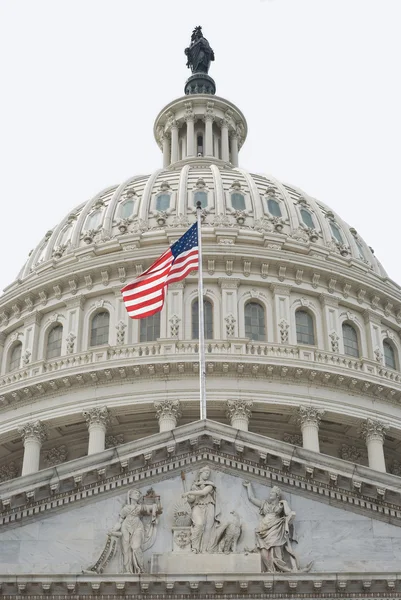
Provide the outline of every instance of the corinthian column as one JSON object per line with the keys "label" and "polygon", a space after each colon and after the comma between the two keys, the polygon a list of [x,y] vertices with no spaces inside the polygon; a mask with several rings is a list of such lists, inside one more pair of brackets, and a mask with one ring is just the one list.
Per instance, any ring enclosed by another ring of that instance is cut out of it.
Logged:
{"label": "corinthian column", "polygon": [[318,452],[320,452],[319,435],[318,436],[320,422],[324,414],[324,411],[312,406],[300,406],[298,410],[298,421],[301,427],[304,448]]}
{"label": "corinthian column", "polygon": [[248,400],[237,399],[235,400],[227,400],[226,405],[226,414],[229,420],[230,420],[231,426],[239,430],[248,431],[248,426],[252,411],[253,402]]}
{"label": "corinthian column", "polygon": [[236,167],[238,166],[238,135],[236,131],[231,132],[231,161],[233,166]]}
{"label": "corinthian column", "polygon": [[228,128],[228,124],[226,120],[223,120],[221,124],[221,145],[222,155],[221,157],[223,161],[228,162],[229,160],[229,141]]}
{"label": "corinthian column", "polygon": [[181,408],[179,400],[164,399],[164,400],[154,402],[154,407],[156,411],[156,417],[159,423],[159,431],[162,432],[169,431],[173,429],[177,426],[177,422],[181,415]]}
{"label": "corinthian column", "polygon": [[163,155],[163,166],[164,168],[168,167],[171,161],[170,139],[170,134],[166,132],[163,135],[162,139]]}
{"label": "corinthian column", "polygon": [[22,471],[22,476],[28,474],[37,472],[39,470],[40,454],[42,443],[46,440],[47,436],[46,429],[44,425],[41,421],[37,420],[37,421],[28,422],[23,425],[18,427],[18,431],[23,440],[24,446],[24,453]]}
{"label": "corinthian column", "polygon": [[361,430],[361,436],[365,439],[367,447],[369,467],[378,471],[386,472],[386,468],[383,447],[384,439],[388,426],[378,420],[368,419],[362,423]]}
{"label": "corinthian column", "polygon": [[105,436],[110,417],[107,407],[96,407],[82,413],[87,423],[89,434],[88,451],[88,455],[104,451],[105,449]]}

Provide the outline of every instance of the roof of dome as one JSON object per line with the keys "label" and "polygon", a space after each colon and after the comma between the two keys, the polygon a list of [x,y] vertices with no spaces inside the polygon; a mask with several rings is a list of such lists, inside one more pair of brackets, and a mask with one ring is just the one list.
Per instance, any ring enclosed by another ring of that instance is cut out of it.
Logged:
{"label": "roof of dome", "polygon": [[277,247],[291,242],[290,250],[304,253],[319,248],[329,253],[335,253],[350,264],[354,261],[364,262],[374,272],[382,276],[387,275],[368,246],[349,225],[323,203],[312,198],[296,187],[281,183],[271,176],[252,174],[241,168],[232,168],[220,161],[198,158],[184,161],[166,169],[159,169],[150,175],[132,177],[120,185],[107,188],[69,213],[53,230],[48,232],[34,250],[18,276],[19,281],[24,279],[42,267],[43,263],[52,261],[54,266],[64,258],[91,244],[104,246],[104,252],[112,239],[125,243],[135,236],[148,236],[150,231],[171,228],[183,228],[195,220],[194,193],[204,191],[207,195],[204,224],[215,228],[254,231],[256,236],[271,236]]}

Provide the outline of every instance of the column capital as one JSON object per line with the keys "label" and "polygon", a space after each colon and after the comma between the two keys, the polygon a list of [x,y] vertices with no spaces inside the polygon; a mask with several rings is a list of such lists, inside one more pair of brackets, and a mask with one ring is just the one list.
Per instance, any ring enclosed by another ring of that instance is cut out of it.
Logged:
{"label": "column capital", "polygon": [[83,416],[87,424],[88,428],[96,424],[103,425],[106,429],[109,424],[110,420],[110,414],[107,407],[96,407],[82,412]]}
{"label": "column capital", "polygon": [[35,440],[42,443],[47,439],[47,428],[41,421],[37,420],[35,421],[28,422],[18,427],[18,431],[24,443],[28,440]]}
{"label": "column capital", "polygon": [[227,400],[226,405],[226,414],[230,421],[237,418],[243,418],[249,421],[252,413],[253,400],[237,399],[234,400]]}
{"label": "column capital", "polygon": [[301,427],[305,425],[314,425],[319,427],[321,419],[324,417],[325,411],[312,406],[299,406],[297,412],[297,420]]}
{"label": "column capital", "polygon": [[218,279],[218,283],[222,289],[236,289],[239,287],[241,279],[234,279],[230,277],[223,277]]}
{"label": "column capital", "polygon": [[164,399],[164,400],[154,402],[154,406],[156,413],[156,417],[159,421],[165,418],[178,420],[181,416],[182,412],[181,407],[179,400]]}
{"label": "column capital", "polygon": [[381,421],[368,418],[366,421],[362,422],[360,429],[360,433],[361,437],[368,441],[375,440],[379,441],[383,443],[386,432],[390,427]]}

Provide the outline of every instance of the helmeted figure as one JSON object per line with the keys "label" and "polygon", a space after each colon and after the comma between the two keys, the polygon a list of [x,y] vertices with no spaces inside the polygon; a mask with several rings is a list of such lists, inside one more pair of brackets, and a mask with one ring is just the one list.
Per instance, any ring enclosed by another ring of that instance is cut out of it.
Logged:
{"label": "helmeted figure", "polygon": [[191,69],[192,73],[208,73],[211,61],[214,61],[214,53],[207,39],[203,37],[201,26],[197,26],[193,31],[191,37],[191,45],[184,50],[187,57],[187,67]]}

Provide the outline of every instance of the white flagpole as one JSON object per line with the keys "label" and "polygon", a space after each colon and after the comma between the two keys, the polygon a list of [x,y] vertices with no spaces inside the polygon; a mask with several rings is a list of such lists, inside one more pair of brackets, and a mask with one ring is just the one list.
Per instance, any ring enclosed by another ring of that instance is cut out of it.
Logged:
{"label": "white flagpole", "polygon": [[205,358],[204,322],[203,286],[202,263],[202,250],[201,227],[201,214],[202,206],[199,200],[196,205],[197,213],[198,239],[198,252],[199,256],[198,260],[199,264],[198,269],[198,298],[199,320],[199,374],[200,396],[200,419],[202,420],[207,418],[206,404],[206,381]]}

